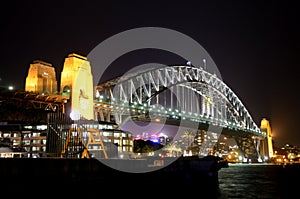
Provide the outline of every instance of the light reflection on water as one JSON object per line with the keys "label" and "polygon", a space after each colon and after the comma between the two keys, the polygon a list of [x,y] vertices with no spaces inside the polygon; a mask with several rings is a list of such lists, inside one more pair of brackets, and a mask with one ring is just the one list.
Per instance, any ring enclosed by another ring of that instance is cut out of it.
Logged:
{"label": "light reflection on water", "polygon": [[297,168],[295,167],[291,168],[281,166],[283,165],[260,164],[230,164],[228,168],[222,168],[219,172],[219,191],[218,198],[244,198],[248,199],[259,198],[268,198],[272,199],[287,198],[292,198],[288,195],[293,195],[292,192],[297,183],[293,183],[294,180],[299,180],[300,164]]}

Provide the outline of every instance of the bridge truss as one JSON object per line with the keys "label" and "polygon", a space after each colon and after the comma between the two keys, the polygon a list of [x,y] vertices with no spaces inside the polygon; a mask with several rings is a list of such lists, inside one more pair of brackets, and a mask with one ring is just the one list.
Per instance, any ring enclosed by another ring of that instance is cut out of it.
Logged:
{"label": "bridge truss", "polygon": [[212,125],[223,128],[226,133],[236,138],[237,142],[244,150],[245,154],[255,154],[259,160],[261,155],[259,150],[261,141],[266,137],[265,133],[261,131],[252,118],[249,112],[241,101],[233,91],[219,78],[216,75],[197,67],[176,65],[176,66],[153,67],[149,69],[132,72],[98,85],[96,88],[96,110],[100,116],[100,120],[104,120],[109,121],[113,118],[115,122],[121,125],[125,117],[130,117],[142,121],[146,121],[154,117],[164,117],[168,120],[184,120],[206,125]]}

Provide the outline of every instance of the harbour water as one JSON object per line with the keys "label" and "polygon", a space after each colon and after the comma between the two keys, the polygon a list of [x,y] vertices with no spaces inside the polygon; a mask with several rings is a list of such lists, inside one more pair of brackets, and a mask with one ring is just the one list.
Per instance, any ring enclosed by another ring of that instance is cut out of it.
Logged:
{"label": "harbour water", "polygon": [[[25,159],[22,164],[7,166],[10,161],[6,161],[6,166],[0,165],[2,174],[0,182],[1,188],[14,196],[21,196],[31,194],[41,193],[53,197],[61,196],[76,197],[80,194],[84,194],[84,198],[99,198],[103,195],[110,194],[114,197],[132,196],[142,197],[148,194],[156,198],[176,198],[184,196],[184,198],[192,197],[210,199],[229,199],[233,198],[244,199],[286,199],[297,198],[299,188],[300,176],[300,164],[296,165],[277,165],[260,163],[254,164],[231,164],[226,168],[221,168],[218,173],[218,182],[217,186],[211,186],[206,179],[200,176],[190,181],[185,181],[180,178],[169,176],[171,178],[162,178],[163,173],[157,173],[153,175],[150,173],[142,175],[126,174],[122,175],[118,172],[114,172],[108,169],[103,170],[94,168],[92,164],[82,164],[87,161],[85,160],[74,168],[74,172],[70,172],[69,180],[64,182],[63,174],[66,166],[71,165],[71,160],[61,165],[54,162],[45,164],[41,160],[33,159],[32,164],[26,163]],[[75,174],[79,174],[87,169],[89,167],[96,172],[92,176],[88,175],[77,178]],[[7,178],[11,175],[5,175],[9,171],[14,178]],[[101,175],[96,176],[99,171]],[[56,169],[61,166],[63,169]],[[17,159],[7,159],[12,161]]]}
{"label": "harbour water", "polygon": [[219,185],[217,193],[214,197],[220,199],[233,198],[250,199],[257,198],[280,199],[285,198],[283,199],[297,198],[299,188],[300,176],[300,165],[284,165],[262,164],[229,164],[228,168],[221,169],[219,172]]}
{"label": "harbour water", "polygon": [[[181,197],[186,198],[188,197],[210,199],[288,199],[299,198],[298,190],[300,189],[300,164],[296,165],[279,165],[259,163],[253,164],[229,164],[229,167],[220,169],[218,173],[218,186],[212,186],[208,187],[206,182],[200,182],[204,179],[194,180],[190,183],[186,183],[182,181],[171,179],[173,180],[163,182],[158,179],[157,181],[144,178],[139,182],[129,183],[132,185],[126,186],[126,190],[134,190],[134,193],[138,195],[144,195],[149,191],[153,194],[165,198],[176,198]],[[120,186],[118,189],[122,190]]]}

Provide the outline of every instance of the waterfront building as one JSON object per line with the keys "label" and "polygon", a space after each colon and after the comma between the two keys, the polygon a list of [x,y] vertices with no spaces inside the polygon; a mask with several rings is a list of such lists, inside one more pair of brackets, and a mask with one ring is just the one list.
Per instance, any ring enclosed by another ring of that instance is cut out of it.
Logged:
{"label": "waterfront building", "polygon": [[[53,128],[46,124],[37,124],[7,123],[0,123],[0,141],[6,140],[6,147],[9,149],[2,153],[1,157],[17,157],[16,154],[23,154],[19,157],[48,157],[59,156],[63,145],[54,140],[48,127]],[[133,142],[132,133],[124,131],[119,129],[117,124],[107,122],[91,123],[84,123],[84,128],[87,129],[86,133],[91,134],[86,137],[93,141],[87,142],[86,146],[92,157],[99,158],[104,158],[102,147],[99,142],[100,136],[104,144],[108,157],[115,157],[119,154],[127,154],[133,151]],[[69,128],[68,128],[61,132],[62,141],[64,142]],[[53,148],[57,148],[55,155],[53,152]],[[47,146],[52,148],[48,150]]]}
{"label": "waterfront building", "polygon": [[[13,152],[18,152],[22,151],[22,157],[35,157],[46,156],[47,129],[47,124],[33,124],[11,123],[3,123],[3,121],[0,125],[0,140],[8,140],[5,142],[9,145],[8,148]],[[11,155],[12,156],[4,156],[7,157],[15,157]],[[23,150],[20,149],[24,149],[26,152],[25,154]]]}

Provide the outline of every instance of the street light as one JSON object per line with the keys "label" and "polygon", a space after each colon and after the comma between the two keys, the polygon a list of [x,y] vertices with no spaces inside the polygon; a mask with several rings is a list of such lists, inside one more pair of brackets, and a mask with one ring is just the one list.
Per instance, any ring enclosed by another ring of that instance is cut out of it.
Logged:
{"label": "street light", "polygon": [[[15,88],[11,85],[7,86],[8,85],[0,85],[0,87],[1,87],[5,88],[9,90],[13,90]],[[0,76],[0,81],[2,84],[2,79]]]}
{"label": "street light", "polygon": [[11,86],[4,85],[0,85],[0,87],[7,89],[11,91],[12,90],[14,90],[14,87],[10,85]]}
{"label": "street light", "polygon": [[76,110],[72,110],[70,114],[70,118],[75,121],[80,120],[80,118],[81,116],[79,111],[75,109]]}

